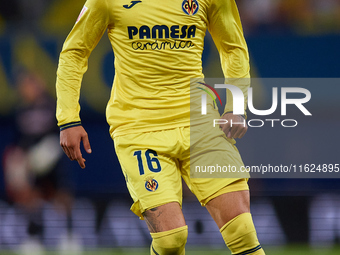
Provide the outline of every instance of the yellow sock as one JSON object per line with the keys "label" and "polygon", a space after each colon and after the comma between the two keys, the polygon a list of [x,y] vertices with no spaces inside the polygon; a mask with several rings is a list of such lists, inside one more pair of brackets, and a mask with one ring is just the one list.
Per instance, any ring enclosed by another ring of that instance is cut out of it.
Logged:
{"label": "yellow sock", "polygon": [[185,253],[185,245],[187,241],[188,232],[188,228],[187,226],[183,226],[183,227],[178,228],[167,231],[155,233],[151,233],[151,235],[153,239],[150,249],[150,254],[153,255],[173,255],[184,255]]}
{"label": "yellow sock", "polygon": [[265,254],[257,238],[256,231],[253,223],[251,213],[244,213],[237,216],[225,224],[220,230],[223,238],[228,248],[229,248],[233,255],[263,255]]}

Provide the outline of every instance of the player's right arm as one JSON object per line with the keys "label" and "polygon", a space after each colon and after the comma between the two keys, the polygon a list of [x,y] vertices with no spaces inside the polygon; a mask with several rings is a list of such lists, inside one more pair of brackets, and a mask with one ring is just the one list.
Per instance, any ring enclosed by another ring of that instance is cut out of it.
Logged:
{"label": "player's right arm", "polygon": [[107,6],[107,0],[88,0],[85,4],[77,21],[64,43],[62,51],[60,55],[57,73],[56,91],[57,93],[57,106],[56,115],[60,129],[60,143],[64,151],[71,160],[76,160],[83,169],[85,166],[85,161],[81,155],[80,148],[80,142],[83,141],[84,147],[88,152],[91,150],[88,141],[87,134],[81,125],[79,113],[80,111],[79,98],[82,78],[88,67],[88,58],[106,30],[110,22],[109,13],[109,9]]}
{"label": "player's right arm", "polygon": [[[208,11],[208,28],[211,35],[219,52],[220,56],[222,70],[226,79],[226,83],[234,85],[238,87],[242,90],[245,99],[243,104],[246,110],[247,102],[248,89],[250,85],[249,64],[249,57],[247,45],[243,33],[242,25],[235,0],[211,0],[211,1]],[[231,127],[229,123],[232,121],[241,123],[245,120],[243,116],[233,114],[233,98],[231,92],[227,89],[227,101],[222,118],[228,120],[227,124],[221,125],[222,129],[229,138],[241,138],[247,132],[247,125],[238,124]],[[246,112],[244,114],[246,117]]]}

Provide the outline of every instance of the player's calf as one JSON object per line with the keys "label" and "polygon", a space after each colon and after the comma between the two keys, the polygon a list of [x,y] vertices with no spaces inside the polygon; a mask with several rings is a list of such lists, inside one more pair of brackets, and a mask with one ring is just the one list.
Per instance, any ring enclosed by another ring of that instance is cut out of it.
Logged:
{"label": "player's calf", "polygon": [[[210,200],[206,205],[206,207],[220,229],[223,238],[227,246],[231,251],[233,255],[261,255],[265,254],[257,238],[257,236],[250,212],[250,197],[248,189],[236,191],[237,187],[236,182],[229,186],[229,191],[234,189],[235,191],[225,193]],[[227,187],[225,187],[224,191],[228,191]]]}
{"label": "player's calf", "polygon": [[224,225],[220,230],[223,238],[228,248],[229,248],[233,255],[246,255],[244,254],[253,255],[263,255],[265,254],[258,240],[255,228],[253,223],[252,218],[250,213],[244,213],[235,217]]}

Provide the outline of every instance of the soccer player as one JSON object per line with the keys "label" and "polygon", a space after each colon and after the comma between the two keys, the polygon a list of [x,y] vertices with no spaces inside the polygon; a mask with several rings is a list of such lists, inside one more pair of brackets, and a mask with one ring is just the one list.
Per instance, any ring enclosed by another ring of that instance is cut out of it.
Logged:
{"label": "soccer player", "polygon": [[[201,56],[203,49],[203,39],[208,28],[220,53],[221,63],[225,77],[233,79],[245,95],[249,85],[241,80],[249,78],[249,64],[248,53],[235,0],[174,0],[168,1],[144,0],[140,1],[120,0],[87,0],[74,27],[65,42],[60,57],[57,75],[57,117],[60,130],[60,142],[64,151],[71,160],[76,160],[83,169],[86,163],[79,148],[82,141],[86,152],[91,153],[90,143],[86,132],[81,125],[79,99],[82,76],[87,68],[88,57],[106,30],[115,54],[115,76],[110,99],[107,106],[106,113],[117,155],[130,193],[134,201],[131,210],[140,217],[145,219],[153,239],[150,249],[151,254],[184,254],[188,231],[181,209],[182,199],[181,177],[184,179],[190,189],[207,209],[218,226],[226,244],[233,254],[264,254],[256,234],[249,208],[249,191],[246,178],[191,178],[190,169],[194,165],[213,164],[243,166],[242,160],[234,144],[234,138],[241,138],[248,128],[241,124],[244,116],[232,114],[232,101],[230,95],[222,119],[239,123],[232,126],[225,124],[216,130],[206,126],[212,118],[220,117],[212,105],[212,100],[207,104],[209,113],[202,123],[194,128],[190,126],[190,115],[195,99],[190,104],[191,78],[203,79]],[[193,89],[201,84],[193,80]]]}

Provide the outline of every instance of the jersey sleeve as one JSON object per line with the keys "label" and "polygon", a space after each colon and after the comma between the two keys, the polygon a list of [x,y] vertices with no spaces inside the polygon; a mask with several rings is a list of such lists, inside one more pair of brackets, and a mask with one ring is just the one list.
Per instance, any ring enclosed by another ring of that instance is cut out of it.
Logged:
{"label": "jersey sleeve", "polygon": [[[242,25],[240,19],[239,14],[235,0],[212,0],[208,12],[208,28],[210,33],[219,52],[222,70],[226,79],[226,83],[239,87],[242,91],[245,98],[245,110],[247,105],[248,89],[250,85],[249,64],[249,55],[247,45],[243,33]],[[231,92],[227,89],[227,102],[225,108],[225,112],[233,112],[233,100]]]}
{"label": "jersey sleeve", "polygon": [[88,59],[92,51],[95,47],[108,27],[109,21],[108,9],[107,4],[107,0],[88,0],[85,4],[73,28],[65,41],[60,55],[57,73],[56,89],[57,95],[57,106],[56,115],[58,122],[58,126],[62,129],[74,126],[80,125],[80,118],[79,114],[80,110],[79,100],[81,83],[83,75],[86,71],[88,66]]}

